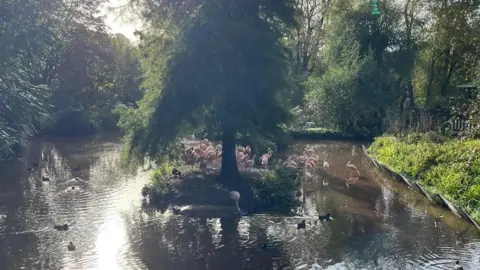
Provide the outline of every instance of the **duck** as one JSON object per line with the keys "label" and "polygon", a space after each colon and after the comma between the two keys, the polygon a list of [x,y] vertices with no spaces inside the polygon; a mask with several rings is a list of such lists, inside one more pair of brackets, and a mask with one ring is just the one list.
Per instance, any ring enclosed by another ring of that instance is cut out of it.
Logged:
{"label": "duck", "polygon": [[76,248],[72,242],[69,242],[68,246],[67,247],[68,250],[70,251],[74,251]]}
{"label": "duck", "polygon": [[301,220],[303,221],[297,224],[297,229],[306,229],[306,222],[305,220]]}
{"label": "duck", "polygon": [[75,186],[71,186],[71,189],[74,190],[75,190]]}
{"label": "duck", "polygon": [[273,245],[266,243],[264,243],[262,247],[262,249],[272,249],[275,247]]}
{"label": "duck", "polygon": [[55,225],[54,224],[54,229],[58,230],[59,231],[67,231],[69,228],[68,224],[58,225],[59,224]]}
{"label": "duck", "polygon": [[324,180],[322,182],[323,186],[328,186],[328,181]]}
{"label": "duck", "polygon": [[45,176],[42,176],[42,181],[47,182],[51,181],[50,180],[50,178]]}
{"label": "duck", "polygon": [[332,218],[330,213],[325,214],[327,215],[319,215],[319,220],[322,221],[329,221],[334,219]]}
{"label": "duck", "polygon": [[463,270],[462,264],[461,266],[458,260],[457,260],[455,265],[454,268],[456,270]]}
{"label": "duck", "polygon": [[172,176],[173,174],[174,178],[178,178],[182,176],[181,172],[177,169],[175,168],[172,169]]}

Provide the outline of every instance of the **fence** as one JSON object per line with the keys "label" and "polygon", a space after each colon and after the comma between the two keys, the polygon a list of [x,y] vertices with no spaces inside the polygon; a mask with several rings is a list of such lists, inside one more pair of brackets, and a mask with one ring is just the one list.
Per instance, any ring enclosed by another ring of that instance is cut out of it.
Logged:
{"label": "fence", "polygon": [[441,112],[435,112],[415,111],[405,115],[394,114],[389,117],[386,124],[388,131],[399,132],[407,131],[422,132],[427,132],[432,131],[445,133],[447,130],[455,135],[458,132],[471,129],[472,127],[465,116],[457,114],[452,114]]}

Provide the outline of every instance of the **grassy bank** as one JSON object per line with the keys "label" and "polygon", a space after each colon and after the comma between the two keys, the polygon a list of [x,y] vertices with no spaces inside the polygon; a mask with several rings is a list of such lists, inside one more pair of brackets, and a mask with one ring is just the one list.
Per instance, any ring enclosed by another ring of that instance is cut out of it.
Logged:
{"label": "grassy bank", "polygon": [[308,128],[310,129],[298,130],[291,130],[290,133],[292,138],[298,140],[349,140],[368,141],[373,138],[363,135],[359,134],[353,134],[345,133],[340,131],[322,128]]}
{"label": "grassy bank", "polygon": [[[150,198],[151,204],[162,210],[166,209],[170,205],[197,204],[220,205],[233,205],[227,195],[230,190],[236,190],[240,192],[242,197],[240,204],[241,208],[250,211],[263,212],[267,212],[289,213],[300,205],[296,196],[296,192],[300,187],[300,180],[296,170],[283,168],[279,170],[256,173],[250,173],[246,172],[242,173],[243,182],[239,183],[225,183],[218,179],[218,174],[202,174],[198,172],[185,172],[181,179],[176,179],[172,178],[171,173],[174,166],[170,163],[166,163],[156,169],[152,174],[150,181],[142,191],[142,195]],[[181,171],[187,171],[188,167],[182,167]]]}
{"label": "grassy bank", "polygon": [[370,154],[381,162],[389,166],[396,171],[406,175],[421,182],[427,190],[438,193],[444,196],[461,207],[472,215],[476,220],[480,220],[480,140],[468,140],[464,141],[454,140],[447,140],[434,134],[412,134],[401,138],[390,136],[377,137],[369,149]]}

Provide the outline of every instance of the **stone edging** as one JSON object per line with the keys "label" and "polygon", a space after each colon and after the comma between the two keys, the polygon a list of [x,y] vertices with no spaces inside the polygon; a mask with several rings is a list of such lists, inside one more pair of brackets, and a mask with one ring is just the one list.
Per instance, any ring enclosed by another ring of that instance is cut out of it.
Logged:
{"label": "stone edging", "polygon": [[480,225],[462,209],[458,206],[449,201],[441,195],[427,191],[421,184],[415,181],[410,180],[403,175],[393,171],[390,167],[381,163],[377,160],[369,155],[366,147],[362,144],[362,149],[365,154],[373,163],[376,167],[387,173],[396,180],[406,185],[410,188],[423,195],[432,201],[452,211],[455,215],[468,221],[474,225],[480,230]]}

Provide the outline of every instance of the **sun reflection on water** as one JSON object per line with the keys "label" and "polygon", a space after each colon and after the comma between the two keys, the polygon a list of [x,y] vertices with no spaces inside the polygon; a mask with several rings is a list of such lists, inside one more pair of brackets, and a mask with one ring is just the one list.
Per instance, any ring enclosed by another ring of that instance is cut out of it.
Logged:
{"label": "sun reflection on water", "polygon": [[98,262],[97,269],[123,269],[120,264],[121,258],[122,253],[128,242],[126,233],[126,229],[123,221],[119,218],[113,218],[108,220],[99,228],[99,232],[97,236],[96,245],[96,251],[98,255]]}

